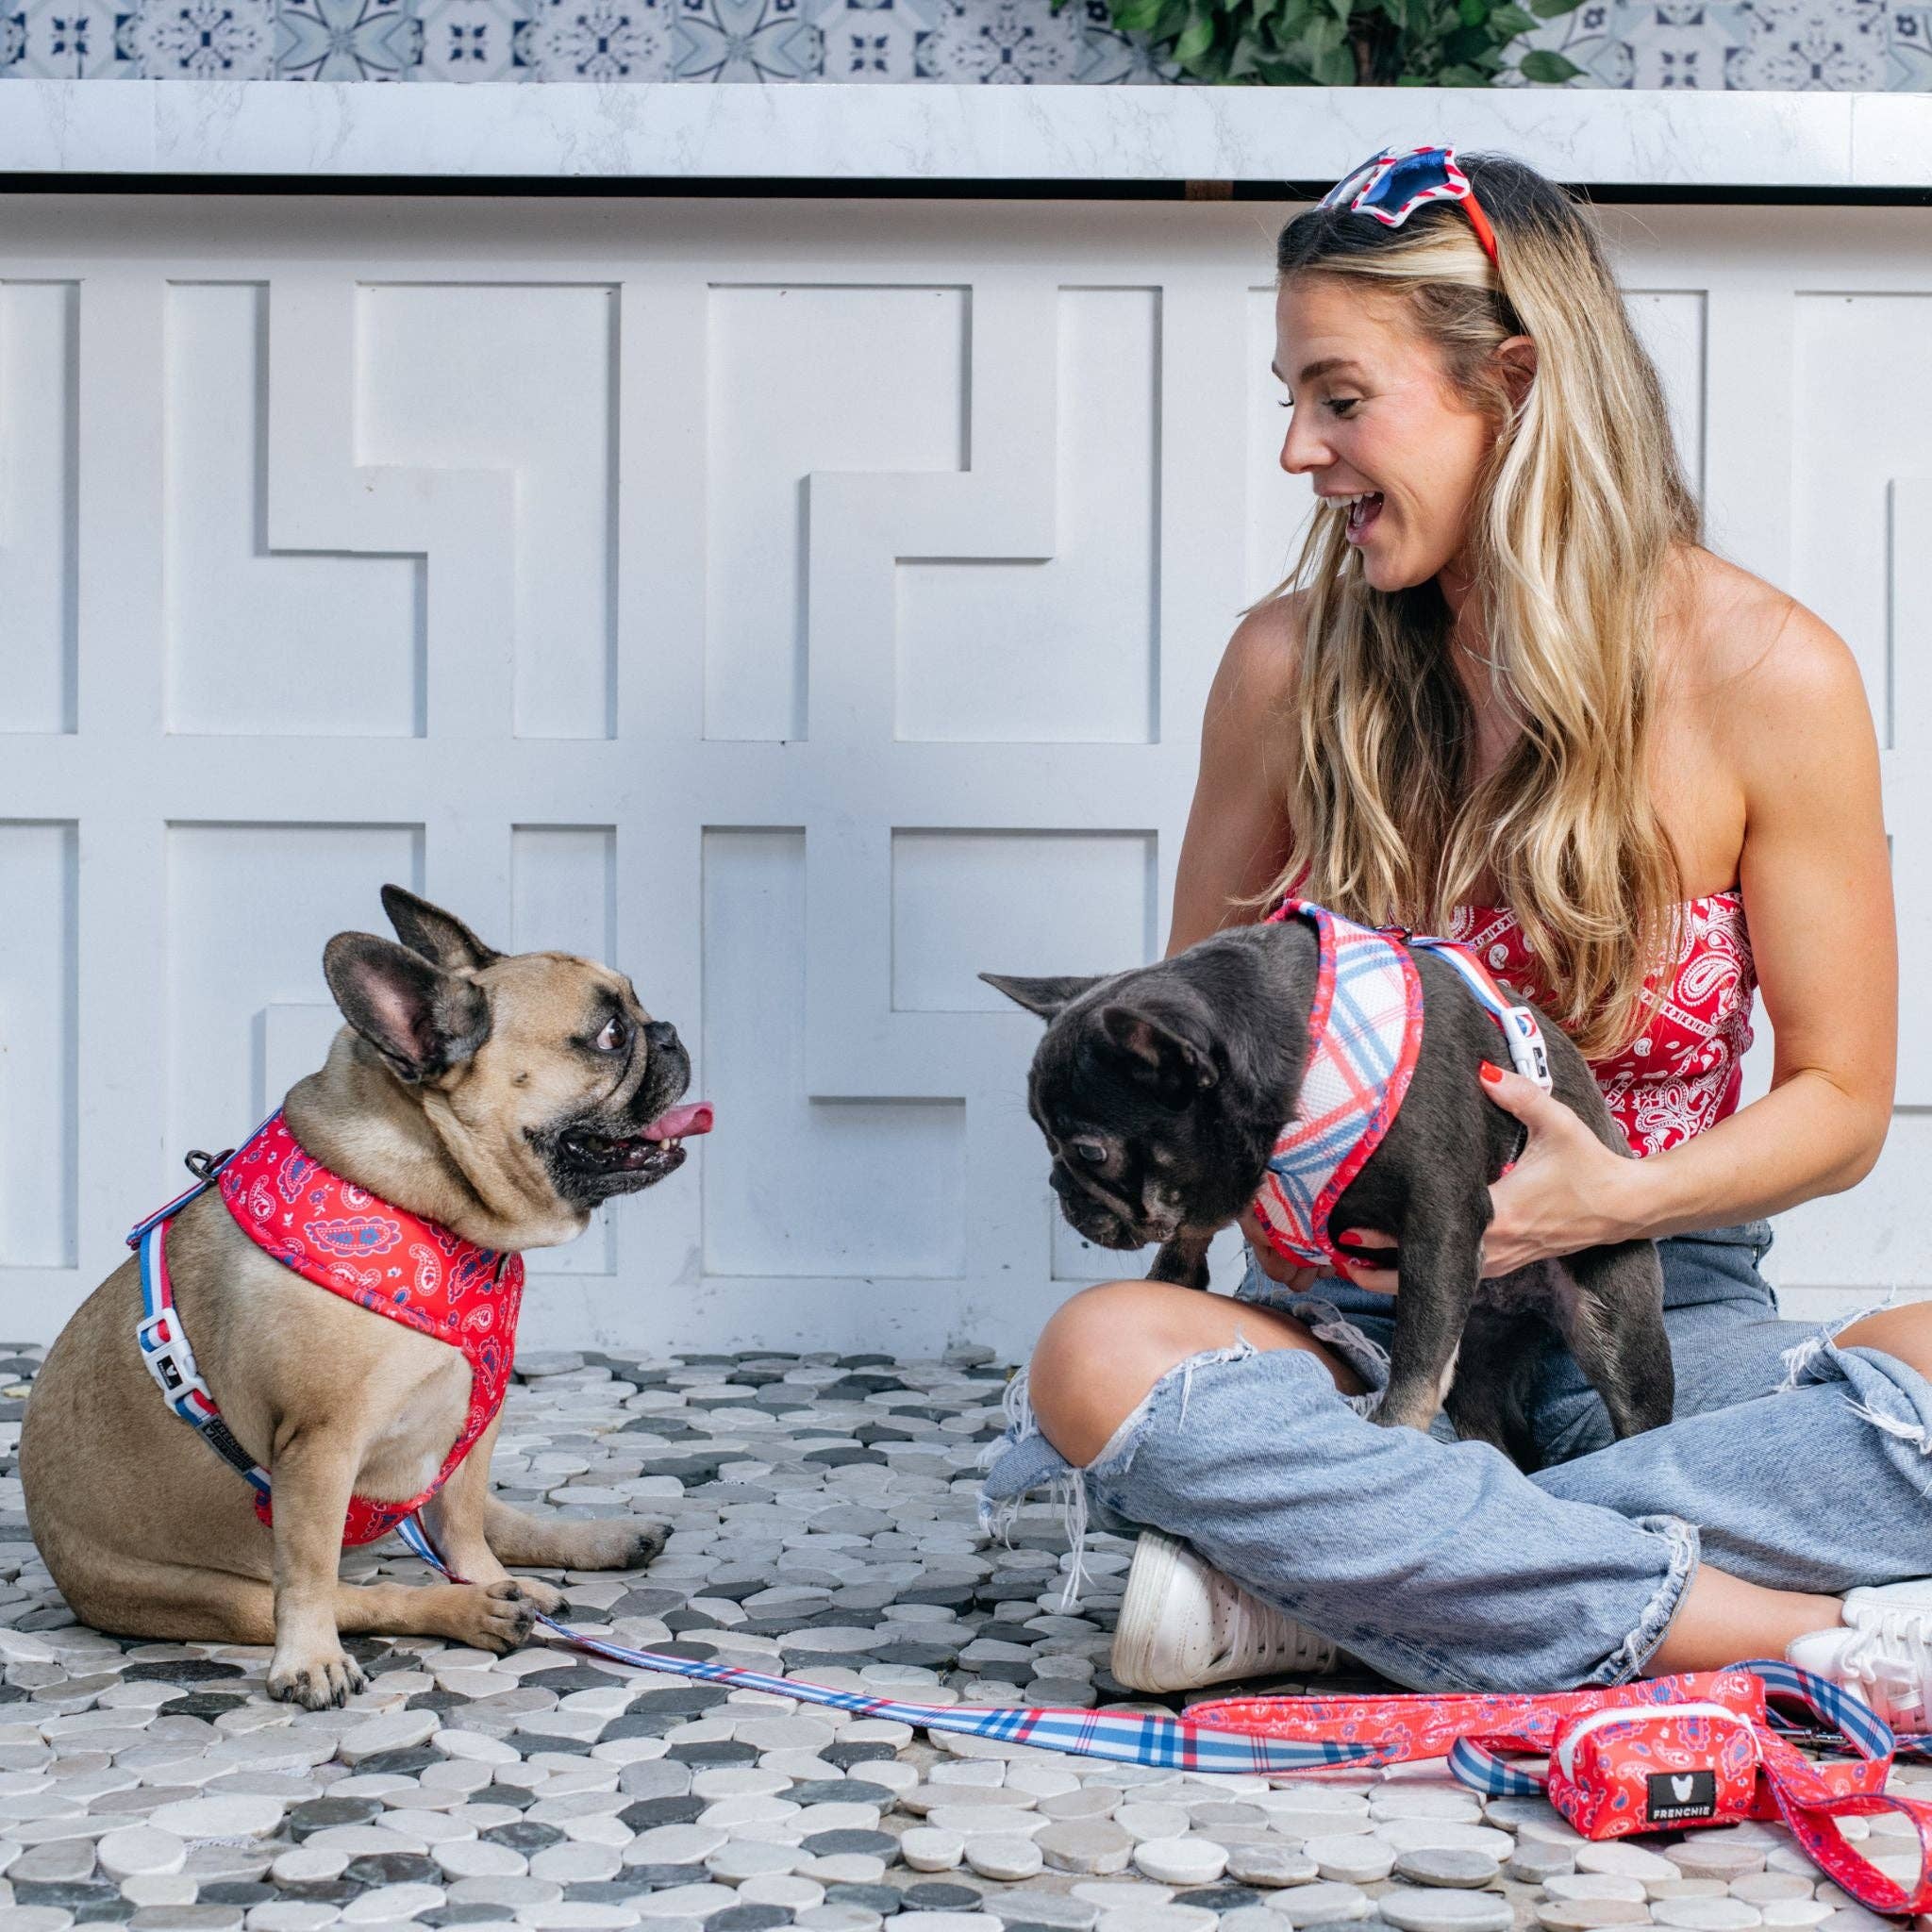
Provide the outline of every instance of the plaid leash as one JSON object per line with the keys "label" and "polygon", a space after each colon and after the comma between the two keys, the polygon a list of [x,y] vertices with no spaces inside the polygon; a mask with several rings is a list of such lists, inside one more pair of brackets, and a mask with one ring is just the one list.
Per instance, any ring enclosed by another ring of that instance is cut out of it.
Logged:
{"label": "plaid leash", "polygon": [[[1027,1707],[952,1707],[883,1698],[713,1662],[617,1644],[540,1613],[537,1622],[561,1644],[628,1666],[938,1730],[1162,1769],[1284,1776],[1447,1757],[1459,1776],[1489,1795],[1544,1795],[1543,1781],[1479,1749],[1461,1755],[1464,1735],[1495,1736],[1539,1719],[1601,1707],[1629,1707],[1634,1714],[1676,1696],[1685,1679],[1655,1679],[1598,1691],[1543,1695],[1392,1695],[1341,1698],[1282,1696],[1202,1705],[1196,1717]],[[1857,1699],[1782,1662],[1760,1660],[1718,1674],[1740,1683],[1757,1676],[1773,1694],[1803,1698],[1836,1726],[1829,1741],[1851,1740],[1862,1758],[1874,1761],[1897,1755],[1932,1757],[1932,1736],[1899,1739]],[[441,1575],[459,1583],[415,1516],[396,1532],[408,1548]],[[1811,1770],[1793,1743],[1826,1741],[1774,1714],[1774,1737],[1797,1766]],[[1902,1808],[1909,1802],[1855,1793],[1850,1801],[1864,1810]]]}
{"label": "plaid leash", "polygon": [[[906,1724],[912,1726],[1177,1771],[1286,1774],[1395,1762],[1395,1753],[1368,1740],[1273,1739],[1155,1713],[1100,1712],[1071,1708],[933,1706],[872,1696],[721,1664],[625,1646],[571,1628],[554,1618],[540,1614],[538,1624],[571,1648],[626,1665]],[[416,1555],[451,1581],[463,1581],[443,1562],[417,1518],[411,1517],[396,1532]]]}

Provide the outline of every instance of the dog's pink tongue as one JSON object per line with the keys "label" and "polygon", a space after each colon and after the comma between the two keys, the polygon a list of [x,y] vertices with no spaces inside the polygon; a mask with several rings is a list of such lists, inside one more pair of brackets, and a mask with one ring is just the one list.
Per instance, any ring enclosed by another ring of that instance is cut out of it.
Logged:
{"label": "dog's pink tongue", "polygon": [[643,1138],[653,1141],[669,1141],[710,1132],[713,1123],[713,1110],[710,1104],[699,1102],[672,1108],[642,1129]]}

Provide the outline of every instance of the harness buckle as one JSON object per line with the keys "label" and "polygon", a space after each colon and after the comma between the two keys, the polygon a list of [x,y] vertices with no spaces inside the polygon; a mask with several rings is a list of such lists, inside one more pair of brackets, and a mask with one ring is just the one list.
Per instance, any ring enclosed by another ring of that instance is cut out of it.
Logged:
{"label": "harness buckle", "polygon": [[144,1366],[170,1405],[177,1405],[192,1394],[198,1394],[212,1407],[212,1397],[199,1374],[196,1360],[182,1330],[176,1310],[170,1306],[144,1318],[137,1326],[137,1337]]}
{"label": "harness buckle", "polygon": [[1553,1091],[1553,1078],[1550,1071],[1547,1049],[1536,1015],[1527,1007],[1507,1008],[1507,1018],[1506,1030],[1512,1059],[1518,1072],[1532,1080],[1546,1092]]}

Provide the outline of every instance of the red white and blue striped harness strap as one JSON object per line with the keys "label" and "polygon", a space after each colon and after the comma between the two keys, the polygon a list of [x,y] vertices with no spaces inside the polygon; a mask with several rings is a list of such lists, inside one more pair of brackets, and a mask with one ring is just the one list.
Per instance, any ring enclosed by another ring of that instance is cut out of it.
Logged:
{"label": "red white and blue striped harness strap", "polygon": [[197,1429],[209,1447],[249,1482],[258,1497],[267,1497],[271,1488],[270,1474],[253,1459],[226,1425],[203,1378],[175,1307],[166,1252],[167,1232],[175,1215],[212,1185],[221,1163],[215,1162],[206,1178],[131,1230],[127,1241],[138,1250],[144,1315],[136,1331],[143,1364],[175,1414]]}
{"label": "red white and blue striped harness strap", "polygon": [[1271,1245],[1290,1259],[1319,1266],[1338,1258],[1328,1229],[1333,1208],[1389,1131],[1404,1101],[1420,1050],[1424,1017],[1421,982],[1410,953],[1430,950],[1451,966],[1501,1029],[1515,1070],[1550,1091],[1547,1049],[1534,1011],[1508,999],[1472,951],[1455,941],[1361,926],[1312,902],[1290,900],[1271,916],[1271,924],[1298,916],[1313,926],[1319,950],[1316,987],[1308,1020],[1309,1054],[1293,1113],[1277,1138],[1254,1210]]}

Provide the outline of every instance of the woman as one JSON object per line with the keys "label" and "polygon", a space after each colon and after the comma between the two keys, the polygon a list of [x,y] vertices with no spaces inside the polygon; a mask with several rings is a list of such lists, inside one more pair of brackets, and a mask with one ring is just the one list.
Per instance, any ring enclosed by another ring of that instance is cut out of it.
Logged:
{"label": "woman", "polygon": [[[1584,211],[1524,165],[1435,149],[1370,164],[1281,234],[1275,369],[1291,409],[1281,460],[1320,500],[1293,588],[1250,611],[1230,642],[1210,696],[1169,950],[1263,912],[1290,889],[1358,920],[1466,937],[1576,1039],[1641,1160],[1624,1161],[1529,1081],[1508,1074],[1487,1091],[1527,1126],[1525,1154],[1493,1190],[1486,1274],[1636,1235],[1659,1240],[1678,1393],[1673,1424],[1614,1444],[1597,1397],[1555,1341],[1537,1368],[1532,1426],[1544,1468],[1525,1474],[1490,1446],[1377,1427],[1363,1417],[1386,1365],[1393,1269],[1315,1284],[1262,1249],[1234,1301],[1140,1280],[1086,1290],[1047,1324],[986,1486],[989,1508],[1054,1482],[1109,1526],[1143,1528],[1115,1638],[1115,1674],[1150,1690],[1331,1662],[1338,1647],[1412,1689],[1564,1689],[1781,1654],[1855,1688],[1908,1730],[1932,1728],[1932,1584],[1869,1589],[1932,1571],[1932,1305],[1872,1313],[1825,1338],[1783,1322],[1757,1267],[1772,1237],[1762,1216],[1854,1184],[1873,1167],[1890,1119],[1895,1044],[1894,933],[1874,734],[1859,677],[1843,643],[1791,600],[1703,549],[1657,381]],[[1737,1109],[1755,966],[1777,1031],[1772,1092]]]}

